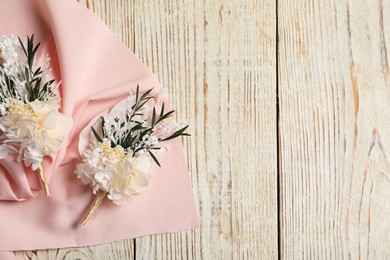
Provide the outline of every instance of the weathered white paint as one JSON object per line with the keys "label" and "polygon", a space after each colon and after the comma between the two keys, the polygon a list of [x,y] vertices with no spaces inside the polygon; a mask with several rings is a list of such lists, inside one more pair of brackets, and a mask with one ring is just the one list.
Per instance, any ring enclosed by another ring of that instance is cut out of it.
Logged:
{"label": "weathered white paint", "polygon": [[281,182],[281,255],[283,259],[386,259],[390,257],[390,167],[389,163],[390,141],[390,82],[389,78],[390,22],[390,1],[375,0],[371,1],[356,0],[324,1],[297,1],[279,0],[279,41],[280,136]]}

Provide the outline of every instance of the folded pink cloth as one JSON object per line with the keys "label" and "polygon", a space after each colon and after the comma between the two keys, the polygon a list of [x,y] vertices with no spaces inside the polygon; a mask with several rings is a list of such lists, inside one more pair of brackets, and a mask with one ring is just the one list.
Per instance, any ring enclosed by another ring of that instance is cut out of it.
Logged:
{"label": "folded pink cloth", "polygon": [[0,35],[14,34],[23,38],[32,34],[42,43],[40,51],[41,59],[48,52],[52,58],[53,76],[62,82],[60,93],[62,100],[62,113],[73,116],[74,126],[66,143],[66,148],[62,149],[53,160],[47,159],[44,163],[45,174],[50,181],[52,197],[47,198],[41,190],[36,174],[18,164],[12,156],[0,161],[0,246],[0,251],[31,250],[40,249],[84,246],[159,233],[172,232],[195,228],[199,226],[199,218],[195,204],[183,149],[179,138],[166,143],[168,151],[160,157],[161,166],[151,180],[149,191],[139,195],[131,202],[125,206],[117,206],[105,199],[96,213],[84,228],[78,227],[78,222],[93,198],[91,188],[83,185],[74,172],[75,166],[81,159],[78,150],[79,133],[96,115],[111,107],[124,98],[139,85],[141,92],[154,87],[153,93],[157,93],[161,88],[157,80],[146,66],[124,46],[102,22],[92,13],[73,0],[0,0]]}

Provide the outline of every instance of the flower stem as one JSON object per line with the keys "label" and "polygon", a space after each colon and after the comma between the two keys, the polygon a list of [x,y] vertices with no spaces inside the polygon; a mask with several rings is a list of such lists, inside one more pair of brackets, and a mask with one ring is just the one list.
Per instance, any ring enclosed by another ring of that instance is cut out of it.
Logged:
{"label": "flower stem", "polygon": [[43,172],[43,168],[41,164],[40,164],[38,169],[38,173],[41,185],[46,195],[47,196],[51,196],[49,186],[47,182]]}
{"label": "flower stem", "polygon": [[102,190],[99,190],[97,194],[95,195],[94,199],[90,205],[87,211],[83,216],[79,223],[80,227],[84,227],[88,221],[97,209],[106,195],[108,193]]}

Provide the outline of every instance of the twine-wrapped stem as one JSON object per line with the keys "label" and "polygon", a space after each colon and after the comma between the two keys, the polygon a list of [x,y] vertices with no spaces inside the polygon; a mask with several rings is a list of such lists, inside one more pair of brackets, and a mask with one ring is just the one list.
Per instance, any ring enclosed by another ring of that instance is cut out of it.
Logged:
{"label": "twine-wrapped stem", "polygon": [[49,186],[47,182],[46,178],[44,174],[42,165],[40,164],[38,168],[38,174],[41,185],[41,186],[43,189],[46,195],[47,196],[51,196]]}
{"label": "twine-wrapped stem", "polygon": [[90,205],[87,211],[83,216],[79,223],[80,227],[84,227],[88,221],[97,209],[103,200],[107,193],[107,192],[101,190],[100,189],[96,195],[95,195],[94,199]]}

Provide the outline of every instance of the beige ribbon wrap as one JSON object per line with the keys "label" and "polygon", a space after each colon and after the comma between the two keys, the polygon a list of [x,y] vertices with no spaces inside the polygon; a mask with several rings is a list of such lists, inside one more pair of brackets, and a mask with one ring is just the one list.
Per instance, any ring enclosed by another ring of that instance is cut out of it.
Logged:
{"label": "beige ribbon wrap", "polygon": [[79,223],[80,228],[81,227],[84,227],[88,221],[97,209],[103,200],[107,193],[108,192],[102,191],[104,190],[99,190],[97,194],[95,195],[94,199],[90,205],[87,211],[83,216]]}
{"label": "beige ribbon wrap", "polygon": [[50,189],[45,176],[44,174],[42,165],[40,163],[38,170],[38,174],[42,189],[43,189],[47,197],[51,196],[50,191]]}

